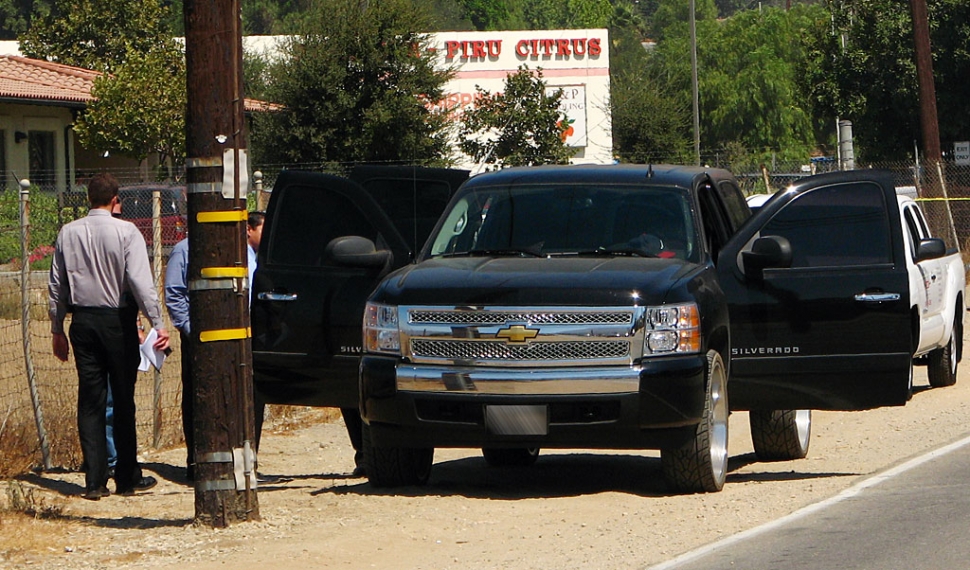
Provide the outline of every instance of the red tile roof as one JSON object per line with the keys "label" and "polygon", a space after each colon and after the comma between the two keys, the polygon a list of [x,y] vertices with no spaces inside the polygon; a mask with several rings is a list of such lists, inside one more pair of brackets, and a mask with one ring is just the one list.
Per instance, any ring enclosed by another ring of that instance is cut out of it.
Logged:
{"label": "red tile roof", "polygon": [[[101,75],[99,72],[45,61],[16,56],[0,56],[0,97],[29,100],[37,100],[47,102],[62,102],[71,106],[81,106],[93,100],[91,89],[94,79]],[[72,103],[81,105],[69,105]]]}
{"label": "red tile roof", "polygon": [[[94,71],[41,60],[17,56],[0,56],[0,99],[16,99],[28,104],[35,102],[50,104],[59,104],[69,107],[82,107],[95,99],[90,93],[94,80],[102,74]],[[245,103],[245,110],[251,112],[276,110],[280,107],[274,104],[246,98]]]}

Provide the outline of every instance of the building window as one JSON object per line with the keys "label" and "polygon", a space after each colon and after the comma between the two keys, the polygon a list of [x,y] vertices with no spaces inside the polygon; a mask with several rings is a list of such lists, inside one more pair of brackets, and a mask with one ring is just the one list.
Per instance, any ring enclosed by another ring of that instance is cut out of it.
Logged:
{"label": "building window", "polygon": [[31,130],[28,134],[29,168],[29,177],[32,183],[43,190],[52,191],[56,182],[55,146],[54,131],[35,131]]}

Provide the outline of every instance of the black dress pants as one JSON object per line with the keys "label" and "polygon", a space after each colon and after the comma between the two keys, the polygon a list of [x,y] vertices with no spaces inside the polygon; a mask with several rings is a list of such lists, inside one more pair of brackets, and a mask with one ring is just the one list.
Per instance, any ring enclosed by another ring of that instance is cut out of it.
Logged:
{"label": "black dress pants", "polygon": [[107,483],[107,449],[105,433],[105,417],[108,381],[110,381],[114,403],[114,434],[118,457],[115,472],[116,487],[120,489],[129,489],[143,477],[137,461],[137,441],[134,394],[138,365],[140,361],[136,323],[136,312],[130,309],[75,308],[69,334],[78,373],[78,406],[77,423],[83,459],[87,466],[85,485],[87,490],[99,488]]}

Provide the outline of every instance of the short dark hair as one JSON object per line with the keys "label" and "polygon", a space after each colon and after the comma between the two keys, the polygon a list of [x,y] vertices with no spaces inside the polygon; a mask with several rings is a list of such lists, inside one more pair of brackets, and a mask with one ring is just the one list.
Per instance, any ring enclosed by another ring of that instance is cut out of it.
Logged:
{"label": "short dark hair", "polygon": [[98,208],[108,205],[114,197],[118,195],[119,187],[118,181],[109,173],[100,173],[93,176],[88,184],[87,191],[88,199],[89,203],[92,208]]}
{"label": "short dark hair", "polygon": [[249,228],[254,230],[262,225],[264,221],[265,217],[265,212],[261,211],[251,211],[248,216],[247,224]]}

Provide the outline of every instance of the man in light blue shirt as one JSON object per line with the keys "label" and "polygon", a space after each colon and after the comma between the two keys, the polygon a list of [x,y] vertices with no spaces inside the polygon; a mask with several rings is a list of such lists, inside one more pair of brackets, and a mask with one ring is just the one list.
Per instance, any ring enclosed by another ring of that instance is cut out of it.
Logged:
{"label": "man in light blue shirt", "polygon": [[174,327],[179,331],[181,351],[182,409],[182,423],[187,452],[186,467],[187,480],[194,481],[194,426],[193,422],[194,394],[194,383],[191,370],[191,352],[188,285],[188,237],[177,243],[173,248],[167,263],[164,286],[165,304]]}

